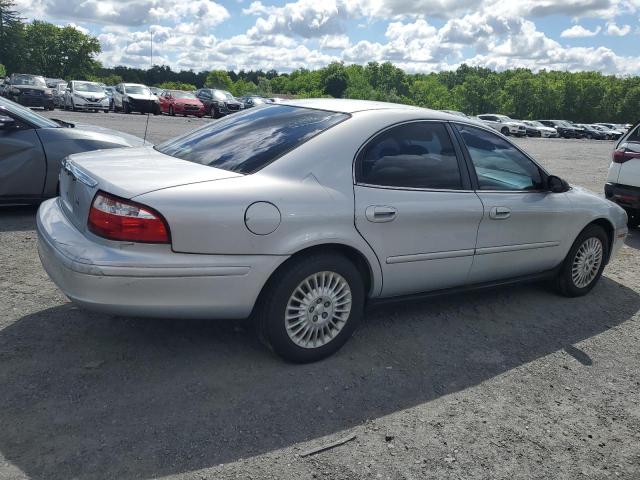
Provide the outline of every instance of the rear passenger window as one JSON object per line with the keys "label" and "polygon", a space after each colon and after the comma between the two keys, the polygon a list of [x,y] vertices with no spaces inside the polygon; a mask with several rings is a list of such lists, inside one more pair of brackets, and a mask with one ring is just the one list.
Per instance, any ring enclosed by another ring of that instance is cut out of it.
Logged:
{"label": "rear passenger window", "polygon": [[356,172],[356,182],[380,186],[439,189],[462,189],[462,184],[458,162],[452,142],[444,125],[431,122],[414,122],[393,127],[375,137],[364,149],[359,156]]}

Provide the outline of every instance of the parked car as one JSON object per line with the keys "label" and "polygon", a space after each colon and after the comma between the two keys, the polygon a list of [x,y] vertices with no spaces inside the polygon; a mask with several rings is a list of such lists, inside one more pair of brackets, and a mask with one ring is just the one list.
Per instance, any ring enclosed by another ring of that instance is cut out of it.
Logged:
{"label": "parked car", "polygon": [[458,116],[465,118],[471,118],[471,117],[462,112],[453,110],[441,110],[442,112]]}
{"label": "parked car", "polygon": [[50,78],[45,78],[45,84],[50,88],[55,89],[55,87],[59,84],[64,84],[68,83],[66,81],[62,79]]}
{"label": "parked car", "polygon": [[365,303],[409,295],[528,278],[553,278],[558,291],[569,296],[582,296],[593,288],[607,263],[622,246],[627,229],[624,209],[550,174],[522,150],[481,122],[430,110],[386,103],[336,99],[307,99],[249,109],[154,147],[70,155],[61,178],[61,197],[42,203],[37,216],[40,256],[49,276],[73,302],[86,308],[120,315],[215,318],[242,318],[254,313],[263,337],[281,357],[297,362],[314,361],[332,354],[346,342],[360,321]]}
{"label": "parked car", "polygon": [[240,98],[239,100],[243,105],[245,109],[260,105],[267,103],[273,103],[269,99],[260,96],[254,95],[246,96]]}
{"label": "parked car", "polygon": [[558,133],[560,137],[567,138],[579,138],[579,132],[570,124],[566,121],[562,120],[538,120],[539,122],[548,127],[554,128]]}
{"label": "parked car", "polygon": [[598,123],[595,125],[599,125],[604,127],[610,130],[618,133],[620,137],[626,133],[626,130],[615,124],[609,123]]}
{"label": "parked car", "polygon": [[58,176],[62,159],[70,154],[94,150],[138,146],[143,145],[143,141],[137,137],[105,128],[89,125],[80,125],[46,118],[31,110],[6,99],[0,97],[0,179],[0,204],[15,203],[35,203],[58,194]]}
{"label": "parked car", "polygon": [[580,126],[580,125],[575,122],[571,121],[565,121],[574,128],[576,132],[576,138],[585,138],[586,136],[586,130]]}
{"label": "parked car", "polygon": [[606,198],[620,205],[628,212],[628,226],[637,228],[640,224],[640,123],[635,126],[631,128],[628,133],[617,142],[612,157],[612,162],[609,168],[605,192]]}
{"label": "parked car", "polygon": [[523,123],[516,121],[505,115],[487,114],[482,114],[477,116],[477,118],[487,125],[506,136],[511,135],[522,137],[526,135],[526,127]]}
{"label": "parked car", "polygon": [[152,93],[149,87],[141,84],[127,83],[120,83],[115,88],[113,97],[114,111],[121,111],[127,114],[133,112],[160,114],[160,107],[158,97]]}
{"label": "parked car", "polygon": [[70,82],[65,92],[65,108],[75,111],[79,110],[92,111],[96,111],[101,110],[108,114],[109,108],[109,99],[104,90],[103,86],[96,82],[82,81],[75,80]]}
{"label": "parked car", "polygon": [[233,97],[233,95],[228,91],[216,89],[204,88],[196,91],[195,95],[203,104],[207,114],[214,118],[220,118],[226,115],[237,112],[244,109],[244,105]]}
{"label": "parked car", "polygon": [[205,114],[205,109],[203,104],[196,98],[195,93],[176,90],[164,90],[159,97],[161,111],[172,116],[177,114],[185,116],[192,115],[202,118]]}
{"label": "parked car", "polygon": [[575,126],[582,128],[584,132],[584,137],[588,139],[605,140],[610,139],[606,132],[595,128],[589,124],[575,124]]}
{"label": "parked car", "polygon": [[107,96],[109,100],[109,110],[114,110],[113,93],[114,95],[115,87],[111,86],[104,86],[104,91]]}
{"label": "parked car", "polygon": [[54,107],[64,109],[66,102],[65,98],[66,98],[67,82],[57,84],[53,90],[53,99]]}
{"label": "parked car", "polygon": [[32,107],[40,107],[47,110],[54,110],[52,89],[46,86],[44,77],[40,76],[25,74],[12,74],[9,79],[9,83],[5,89],[5,95],[8,99],[25,106]]}
{"label": "parked car", "polygon": [[524,121],[522,120],[515,120],[525,125],[526,132],[526,136],[529,137],[540,137],[542,136],[541,131],[537,128],[530,125]]}
{"label": "parked car", "polygon": [[5,97],[7,96],[7,92],[6,91],[9,85],[9,78],[7,77],[5,78],[0,78],[0,95],[1,97]]}
{"label": "parked car", "polygon": [[521,122],[523,122],[527,128],[527,133],[531,129],[536,129],[539,133],[539,135],[533,135],[538,136],[545,138],[555,138],[559,137],[558,131],[555,128],[546,126],[540,122],[533,120],[525,120]]}
{"label": "parked car", "polygon": [[596,129],[605,132],[609,138],[610,139],[616,140],[623,136],[623,132],[615,129],[612,129],[606,126],[599,124],[592,124],[591,126]]}

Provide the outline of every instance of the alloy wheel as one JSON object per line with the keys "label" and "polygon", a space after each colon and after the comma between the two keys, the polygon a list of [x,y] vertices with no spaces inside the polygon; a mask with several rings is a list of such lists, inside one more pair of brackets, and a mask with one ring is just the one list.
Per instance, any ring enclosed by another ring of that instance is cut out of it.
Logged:
{"label": "alloy wheel", "polygon": [[603,258],[603,246],[601,240],[595,237],[588,237],[577,250],[572,264],[571,275],[574,285],[579,288],[586,288],[597,276],[601,266]]}
{"label": "alloy wheel", "polygon": [[318,348],[332,341],[340,332],[348,321],[352,304],[352,294],[350,286],[343,276],[335,272],[323,271],[310,275],[299,283],[288,300],[285,312],[285,325],[288,336],[298,346],[304,348]]}

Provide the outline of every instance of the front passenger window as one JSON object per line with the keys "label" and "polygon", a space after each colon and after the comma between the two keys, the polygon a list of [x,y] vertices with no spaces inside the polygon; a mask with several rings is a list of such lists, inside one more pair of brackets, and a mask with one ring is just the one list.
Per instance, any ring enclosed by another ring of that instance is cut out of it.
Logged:
{"label": "front passenger window", "polygon": [[447,130],[443,124],[431,122],[413,122],[390,128],[377,136],[364,148],[358,158],[356,177],[357,182],[371,185],[395,187],[462,190],[461,176],[456,154]]}
{"label": "front passenger window", "polygon": [[541,173],[537,165],[509,143],[500,137],[486,130],[466,125],[457,124],[456,127],[460,133],[465,143],[477,175],[480,190],[536,190],[542,187]]}

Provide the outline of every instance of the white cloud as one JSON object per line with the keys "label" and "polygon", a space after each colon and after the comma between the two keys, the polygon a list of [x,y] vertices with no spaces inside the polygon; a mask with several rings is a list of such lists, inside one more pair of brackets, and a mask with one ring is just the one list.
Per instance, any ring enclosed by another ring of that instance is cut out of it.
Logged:
{"label": "white cloud", "polygon": [[607,35],[616,36],[625,36],[631,32],[631,25],[625,25],[619,26],[613,22],[608,22],[606,26],[606,31]]}
{"label": "white cloud", "polygon": [[597,35],[601,31],[601,27],[599,26],[592,31],[580,25],[575,25],[570,28],[566,29],[562,32],[560,36],[564,38],[577,38],[592,37]]}

